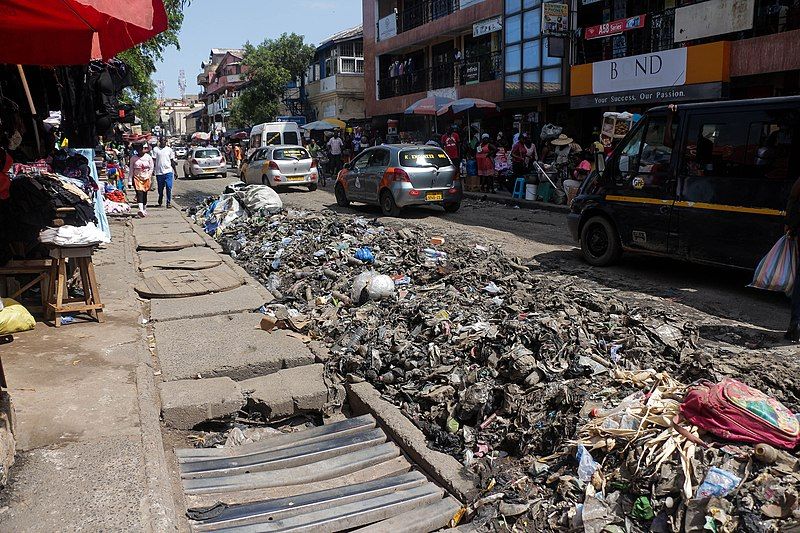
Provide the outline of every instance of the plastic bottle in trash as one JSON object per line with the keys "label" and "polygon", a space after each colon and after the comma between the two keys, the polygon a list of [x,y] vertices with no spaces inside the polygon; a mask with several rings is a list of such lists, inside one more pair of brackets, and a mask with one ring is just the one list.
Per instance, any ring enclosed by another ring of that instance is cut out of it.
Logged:
{"label": "plastic bottle in trash", "polygon": [[641,406],[644,400],[644,394],[642,391],[638,391],[625,398],[615,407],[608,409],[602,409],[596,408],[591,411],[591,416],[597,418],[613,417],[622,413],[629,408]]}

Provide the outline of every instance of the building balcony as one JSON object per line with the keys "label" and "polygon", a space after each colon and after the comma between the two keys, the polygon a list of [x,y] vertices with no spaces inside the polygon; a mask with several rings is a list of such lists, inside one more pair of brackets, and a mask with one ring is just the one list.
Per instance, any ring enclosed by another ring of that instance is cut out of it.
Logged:
{"label": "building balcony", "polygon": [[502,54],[498,52],[463,60],[445,63],[378,80],[378,99],[385,99],[415,93],[469,85],[489,81],[501,79],[503,74]]}
{"label": "building balcony", "polygon": [[[675,7],[649,15],[644,28],[627,32],[624,39],[616,39],[612,36],[589,40],[579,41],[574,64],[578,65],[619,58],[662,51],[671,49],[723,40],[736,41],[800,29],[800,5],[788,0],[755,0],[752,28],[728,34],[715,35],[699,39],[675,42]],[[706,0],[712,2],[717,0]]]}
{"label": "building balcony", "polygon": [[239,86],[243,82],[243,78],[241,74],[231,74],[218,77],[211,81],[206,88],[207,93],[212,94],[220,91],[221,90],[233,89]]}

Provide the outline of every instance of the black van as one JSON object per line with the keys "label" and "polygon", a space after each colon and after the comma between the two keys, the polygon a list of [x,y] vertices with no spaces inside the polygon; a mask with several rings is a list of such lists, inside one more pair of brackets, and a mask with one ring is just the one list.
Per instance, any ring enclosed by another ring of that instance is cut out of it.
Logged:
{"label": "black van", "polygon": [[604,267],[618,259],[623,250],[748,269],[753,269],[783,233],[785,209],[790,189],[800,175],[800,97],[774,98],[679,105],[676,110],[665,106],[649,110],[605,161],[598,159],[598,169],[584,184],[580,193],[573,201],[568,221],[573,237],[580,241],[583,255],[590,264]]}

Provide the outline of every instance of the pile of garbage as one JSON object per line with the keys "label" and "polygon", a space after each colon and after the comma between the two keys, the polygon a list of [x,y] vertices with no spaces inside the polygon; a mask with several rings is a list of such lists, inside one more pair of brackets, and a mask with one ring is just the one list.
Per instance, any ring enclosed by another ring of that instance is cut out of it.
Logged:
{"label": "pile of garbage", "polygon": [[[453,455],[478,477],[482,492],[468,508],[465,517],[482,530],[623,532],[628,531],[784,531],[800,526],[798,451],[712,435],[688,421],[682,407],[694,381],[720,381],[718,361],[726,348],[700,339],[697,326],[676,313],[628,305],[610,290],[506,256],[499,247],[480,243],[465,236],[434,235],[413,226],[388,226],[359,216],[290,210],[237,218],[212,231],[225,250],[268,289],[275,299],[262,310],[272,323],[297,331],[326,346],[327,371],[352,382],[368,380],[426,434],[430,447]],[[785,369],[761,368],[738,378],[796,412],[800,406],[800,390]]]}

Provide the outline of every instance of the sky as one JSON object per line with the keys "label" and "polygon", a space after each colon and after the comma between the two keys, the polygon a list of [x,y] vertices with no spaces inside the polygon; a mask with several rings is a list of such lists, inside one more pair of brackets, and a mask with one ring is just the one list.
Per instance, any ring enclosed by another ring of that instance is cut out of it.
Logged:
{"label": "sky", "polygon": [[256,44],[267,38],[274,38],[283,33],[297,33],[306,37],[306,42],[318,44],[334,33],[360,24],[362,20],[361,9],[362,0],[193,0],[185,12],[185,17],[180,34],[180,50],[168,49],[153,76],[153,80],[165,80],[165,97],[176,97],[180,95],[178,85],[179,70],[184,68],[187,82],[186,94],[197,94],[201,88],[196,83],[202,61],[207,60],[211,48],[241,48],[246,41]]}

